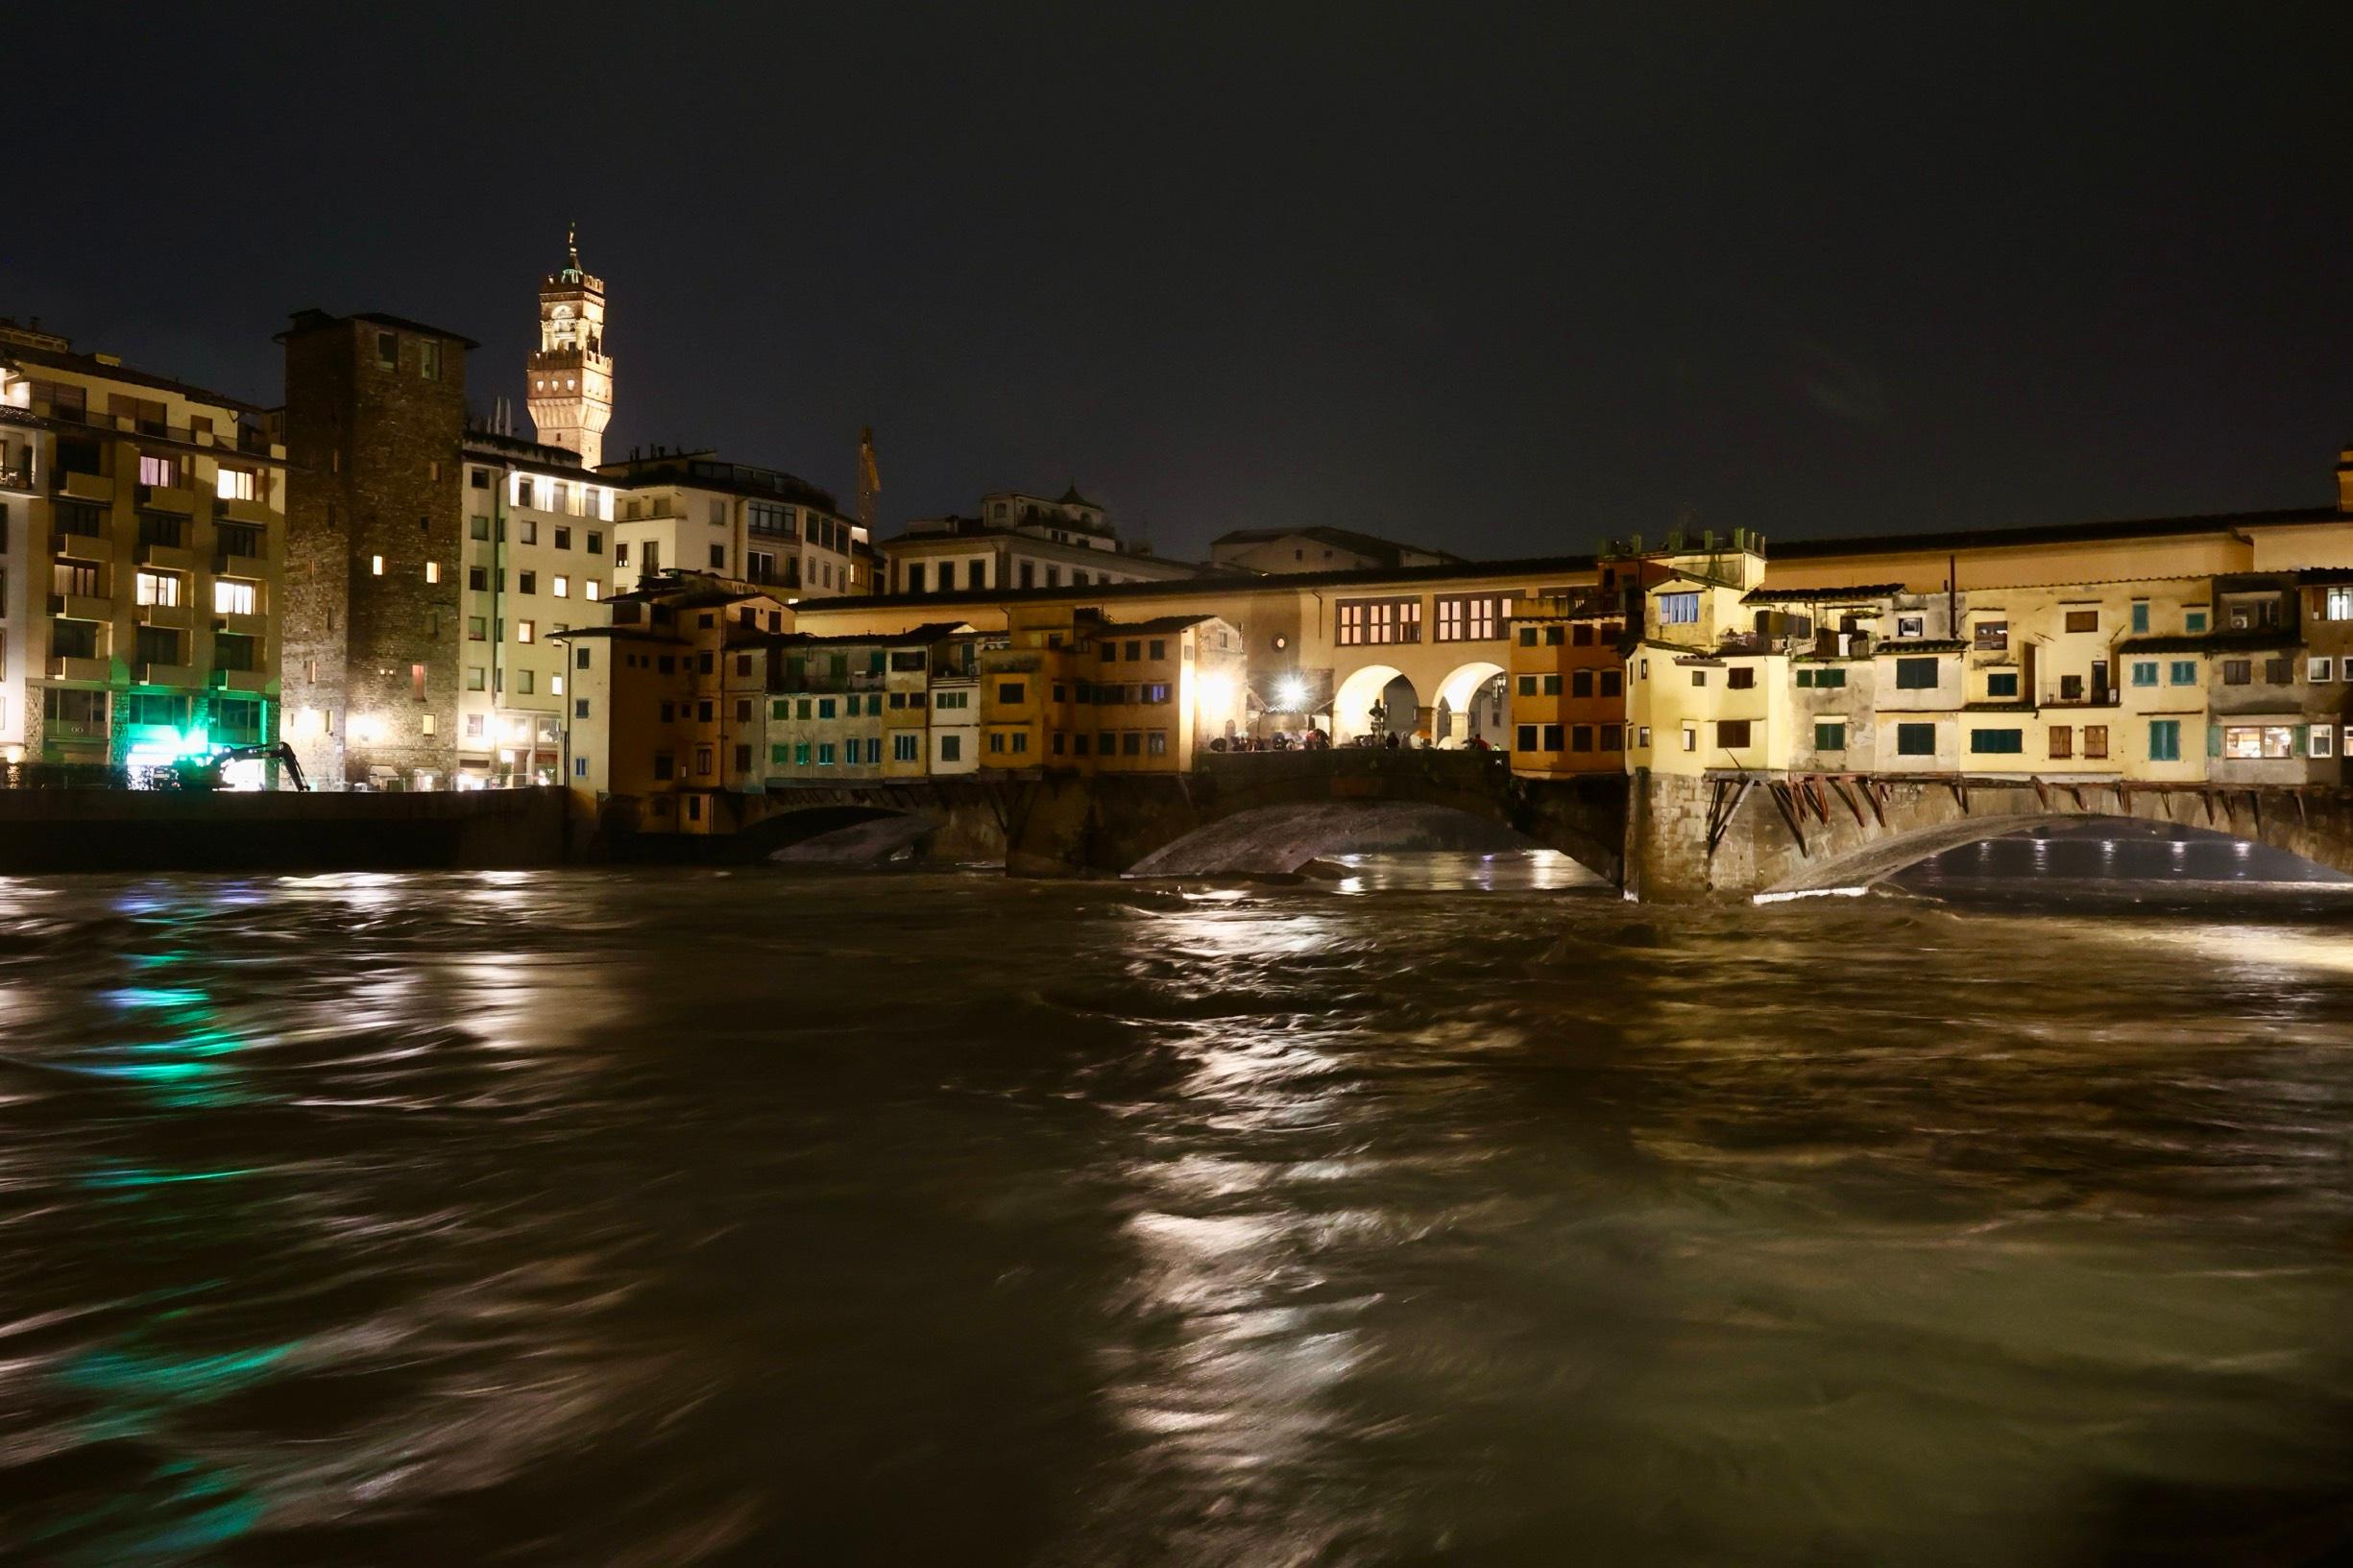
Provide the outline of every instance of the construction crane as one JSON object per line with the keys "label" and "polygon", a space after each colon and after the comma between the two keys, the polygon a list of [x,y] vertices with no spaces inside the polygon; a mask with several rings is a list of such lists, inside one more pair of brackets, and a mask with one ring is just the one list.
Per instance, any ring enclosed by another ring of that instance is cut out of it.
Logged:
{"label": "construction crane", "polygon": [[861,429],[859,446],[857,479],[858,489],[857,511],[860,523],[864,527],[871,543],[876,523],[877,498],[881,488],[872,427],[868,426]]}

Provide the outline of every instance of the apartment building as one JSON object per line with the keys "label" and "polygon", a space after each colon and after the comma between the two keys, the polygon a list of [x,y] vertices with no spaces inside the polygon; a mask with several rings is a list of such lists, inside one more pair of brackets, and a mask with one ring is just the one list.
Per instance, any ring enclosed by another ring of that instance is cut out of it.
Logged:
{"label": "apartment building", "polygon": [[791,609],[764,587],[704,574],[684,574],[611,597],[605,625],[572,625],[551,638],[569,651],[564,752],[570,760],[569,781],[584,803],[614,795],[633,801],[642,831],[696,833],[733,832],[739,816],[730,800],[760,788],[766,775],[767,733],[764,710],[771,667],[767,651],[791,626]]}
{"label": "apartment building", "polygon": [[605,624],[605,599],[612,590],[610,542],[618,493],[570,448],[475,429],[464,439],[463,621],[456,652],[461,667],[456,783],[462,787],[548,784],[586,776],[565,760],[564,728],[581,697],[569,690],[572,650],[562,639],[571,628]]}
{"label": "apartment building", "polygon": [[614,529],[614,587],[626,591],[651,584],[665,571],[703,573],[758,584],[786,598],[824,598],[872,592],[871,554],[865,529],[840,514],[831,494],[784,471],[723,461],[715,452],[679,452],[657,450],[606,465],[600,472],[620,495]]}
{"label": "apartment building", "polygon": [[[275,742],[280,730],[279,663],[287,538],[287,457],[275,414],[232,398],[135,370],[110,354],[77,352],[68,338],[0,320],[0,759],[36,763],[110,765],[135,774],[221,745]],[[271,771],[255,764],[231,781],[266,784]]]}
{"label": "apartment building", "polygon": [[1089,586],[1190,579],[1203,575],[1202,567],[1155,556],[1142,543],[1121,538],[1103,507],[1079,495],[1074,485],[1056,499],[1009,491],[984,495],[976,517],[948,516],[910,521],[902,534],[879,545],[885,568],[881,591],[911,594]]}

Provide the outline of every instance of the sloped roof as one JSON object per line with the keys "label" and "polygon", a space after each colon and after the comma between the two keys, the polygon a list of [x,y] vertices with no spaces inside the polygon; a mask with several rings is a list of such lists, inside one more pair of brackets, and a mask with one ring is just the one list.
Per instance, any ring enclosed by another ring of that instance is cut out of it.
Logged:
{"label": "sloped roof", "polygon": [[1464,559],[1446,551],[1421,545],[1403,543],[1354,530],[1318,524],[1294,527],[1233,530],[1212,541],[1212,549],[1225,545],[1271,543],[1290,538],[1304,538],[1369,556],[1395,566],[1407,551],[1431,556],[1442,562],[1452,562]]}

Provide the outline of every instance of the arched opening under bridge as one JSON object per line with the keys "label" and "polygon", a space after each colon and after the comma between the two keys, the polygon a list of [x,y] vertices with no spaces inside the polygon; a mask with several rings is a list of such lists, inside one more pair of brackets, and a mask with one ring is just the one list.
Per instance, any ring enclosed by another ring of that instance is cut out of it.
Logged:
{"label": "arched opening under bridge", "polygon": [[[1368,664],[1352,672],[1342,681],[1334,698],[1332,712],[1333,739],[1342,744],[1387,730],[1409,741],[1420,727],[1419,697],[1411,680],[1394,665]],[[1376,705],[1383,722],[1375,723]]]}
{"label": "arched opening under bridge", "polygon": [[2314,898],[2326,903],[2353,903],[2353,876],[2270,844],[2203,824],[2093,814],[1950,823],[1882,840],[1828,867],[1812,867],[1799,891],[1854,891],[1878,884],[1953,903],[1998,903],[2034,897],[2068,903],[2202,903],[2242,896]]}
{"label": "arched opening under bridge", "polygon": [[1452,748],[1468,745],[1475,737],[1499,750],[1509,749],[1508,701],[1505,670],[1492,662],[1470,662],[1456,668],[1441,683],[1432,717],[1431,739],[1440,747]]}
{"label": "arched opening under bridge", "polygon": [[848,803],[833,803],[780,811],[758,820],[737,836],[738,858],[769,860],[779,864],[877,865],[917,849],[941,827],[937,818],[927,814]]}
{"label": "arched opening under bridge", "polygon": [[1137,878],[1287,874],[1340,856],[1426,857],[1455,860],[1504,859],[1526,869],[1515,885],[1614,887],[1614,868],[1592,868],[1559,847],[1546,845],[1491,817],[1447,806],[1398,800],[1371,800],[1359,802],[1312,802],[1256,807],[1212,821],[1142,858],[1126,875]]}

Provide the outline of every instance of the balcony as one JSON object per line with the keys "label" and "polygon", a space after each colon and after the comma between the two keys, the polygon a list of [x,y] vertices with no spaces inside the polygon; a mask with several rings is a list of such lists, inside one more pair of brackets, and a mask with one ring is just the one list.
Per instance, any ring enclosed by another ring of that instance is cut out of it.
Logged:
{"label": "balcony", "polygon": [[33,475],[29,461],[17,460],[0,461],[0,491],[12,491],[26,494],[35,494]]}
{"label": "balcony", "polygon": [[50,535],[50,547],[53,554],[89,561],[104,561],[111,555],[111,543],[106,536],[71,531],[60,531]]}
{"label": "balcony", "polygon": [[56,494],[70,498],[86,500],[107,504],[113,500],[112,481],[105,475],[76,471],[53,472],[56,483]]}
{"label": "balcony", "polygon": [[182,517],[193,517],[196,505],[196,495],[193,489],[185,486],[158,486],[140,484],[135,487],[135,502],[140,508]]}
{"label": "balcony", "polygon": [[184,546],[142,541],[138,546],[135,558],[139,565],[161,570],[191,572],[197,569],[197,552]]}
{"label": "balcony", "polygon": [[258,528],[266,528],[279,519],[279,516],[265,500],[235,497],[216,497],[214,517],[218,522],[240,523]]}
{"label": "balcony", "polygon": [[1042,654],[1034,651],[1017,653],[992,651],[983,653],[981,667],[982,675],[1034,673],[1042,667]]}
{"label": "balcony", "polygon": [[847,677],[847,689],[857,692],[875,691],[885,689],[886,679],[885,673],[872,671],[851,672]]}
{"label": "balcony", "polygon": [[80,657],[68,655],[53,655],[47,662],[47,676],[53,680],[96,683],[108,683],[112,677],[112,661],[103,657]]}
{"label": "balcony", "polygon": [[211,628],[217,634],[223,633],[258,639],[266,635],[269,617],[257,611],[250,614],[229,613],[215,613],[211,618]]}
{"label": "balcony", "polygon": [[210,684],[213,688],[231,692],[259,694],[266,692],[269,681],[265,671],[217,668],[211,672]]}
{"label": "balcony", "polygon": [[266,570],[267,533],[257,527],[226,520],[217,523],[212,560],[215,574],[252,577],[263,575]]}
{"label": "balcony", "polygon": [[149,604],[140,606],[138,612],[140,624],[182,632],[190,630],[193,624],[193,616],[189,606],[183,604]]}
{"label": "balcony", "polygon": [[2063,693],[2042,699],[2038,706],[2048,709],[2098,709],[2121,707],[2122,690],[2115,688],[2094,688],[2088,693],[2080,692],[2071,695]]}
{"label": "balcony", "polygon": [[115,610],[112,598],[96,593],[53,592],[48,595],[48,613],[52,618],[104,622],[112,621]]}
{"label": "balcony", "polygon": [[200,688],[206,683],[195,667],[177,663],[137,663],[131,668],[133,685],[191,688]]}

